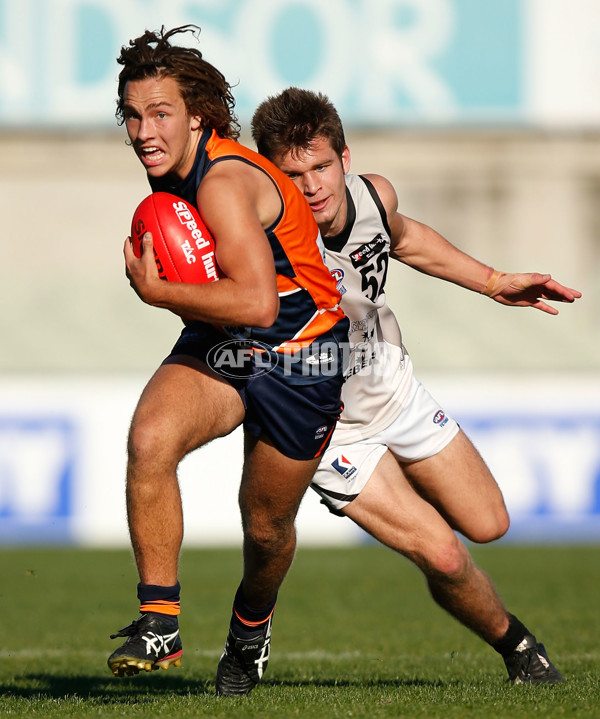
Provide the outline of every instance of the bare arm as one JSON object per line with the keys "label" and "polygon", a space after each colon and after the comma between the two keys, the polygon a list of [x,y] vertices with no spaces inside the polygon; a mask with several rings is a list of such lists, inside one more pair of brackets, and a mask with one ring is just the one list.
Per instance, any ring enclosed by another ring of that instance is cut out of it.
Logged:
{"label": "bare arm", "polygon": [[187,318],[222,324],[268,327],[275,321],[279,308],[273,253],[262,228],[270,223],[274,208],[278,207],[279,199],[273,185],[257,170],[234,160],[220,163],[212,168],[201,184],[198,193],[198,203],[202,216],[214,238],[216,259],[224,277],[217,282],[202,285],[168,282],[159,278],[153,256],[151,240],[148,236],[144,237],[142,258],[135,258],[128,238],[124,249],[127,273],[135,290],[143,301],[154,306],[165,308]]}
{"label": "bare arm", "polygon": [[400,214],[397,210],[397,196],[391,184],[381,176],[369,175],[381,198],[387,213],[391,234],[391,256],[396,259],[424,273],[453,283],[476,292],[489,296],[501,304],[524,307],[533,307],[550,314],[558,314],[558,310],[543,300],[571,302],[582,296],[579,291],[566,287],[555,281],[549,274],[531,273],[502,273],[482,263],[458,249],[430,227]]}

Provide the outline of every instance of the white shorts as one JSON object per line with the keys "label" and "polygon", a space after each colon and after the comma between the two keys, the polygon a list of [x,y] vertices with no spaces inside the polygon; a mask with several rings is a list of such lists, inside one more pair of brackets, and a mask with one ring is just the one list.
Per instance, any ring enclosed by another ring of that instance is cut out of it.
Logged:
{"label": "white shorts", "polygon": [[356,498],[367,483],[379,461],[388,448],[399,462],[408,463],[431,457],[446,447],[459,431],[458,425],[441,407],[417,379],[413,377],[409,395],[406,403],[399,415],[388,427],[372,437],[348,445],[332,444],[326,451],[313,478],[311,486],[322,498],[322,502],[335,514]]}

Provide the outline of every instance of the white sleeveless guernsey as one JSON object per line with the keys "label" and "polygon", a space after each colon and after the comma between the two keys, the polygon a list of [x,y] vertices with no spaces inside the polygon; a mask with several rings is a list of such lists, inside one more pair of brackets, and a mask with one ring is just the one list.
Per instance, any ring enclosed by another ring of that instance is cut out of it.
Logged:
{"label": "white sleeveless guernsey", "polygon": [[384,208],[372,184],[367,179],[350,173],[346,178],[348,209],[346,224],[341,233],[333,237],[324,237],[326,264],[337,281],[338,289],[342,295],[341,306],[350,321],[349,341],[350,345],[349,362],[342,394],[344,409],[333,435],[332,445],[348,444],[371,437],[391,424],[402,410],[411,385],[412,364],[402,345],[401,331],[394,315],[387,305],[384,290],[390,251],[390,231]]}

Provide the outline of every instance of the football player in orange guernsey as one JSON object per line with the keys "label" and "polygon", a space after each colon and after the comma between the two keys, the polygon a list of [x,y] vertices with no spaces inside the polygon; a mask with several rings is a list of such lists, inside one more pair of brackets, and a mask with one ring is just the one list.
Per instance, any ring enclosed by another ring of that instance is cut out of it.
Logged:
{"label": "football player in orange guernsey", "polygon": [[124,124],[132,147],[146,171],[152,190],[172,193],[195,205],[214,238],[221,280],[208,284],[185,284],[160,280],[154,259],[150,233],[144,235],[142,257],[136,258],[128,237],[124,249],[127,274],[136,292],[144,302],[187,318],[180,339],[144,389],[132,420],[129,436],[126,495],[129,530],[139,577],[140,617],[113,636],[127,639],[107,660],[114,675],[123,676],[180,663],[178,558],[183,535],[182,507],[176,472],[183,456],[244,424],[244,463],[239,497],[244,535],[244,574],[235,597],[229,631],[217,672],[217,693],[225,695],[246,694],[260,681],[268,662],[272,617],[278,590],[292,561],[295,547],[294,520],[301,500],[327,446],[341,410],[342,346],[347,340],[348,322],[340,308],[337,287],[323,262],[320,235],[309,206],[291,180],[263,157],[239,144],[231,90],[223,75],[203,58],[200,50],[171,43],[196,27],[186,26],[168,31],[146,32],[121,49],[117,117]]}

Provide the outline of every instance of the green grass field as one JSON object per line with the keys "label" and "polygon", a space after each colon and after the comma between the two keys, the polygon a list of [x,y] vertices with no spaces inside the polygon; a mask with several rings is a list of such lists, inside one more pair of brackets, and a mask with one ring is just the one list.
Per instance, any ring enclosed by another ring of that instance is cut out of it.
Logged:
{"label": "green grass field", "polygon": [[493,578],[507,604],[544,642],[552,659],[567,678],[565,685],[535,687],[506,685],[504,663],[496,653],[440,610],[429,598],[422,576],[409,562],[376,545],[352,549],[300,549],[282,591],[275,616],[271,660],[265,680],[248,698],[214,697],[214,674],[226,633],[232,597],[240,577],[240,552],[233,550],[184,550],[181,563],[183,667],[120,680],[111,676],[105,660],[119,640],[111,641],[108,636],[137,616],[136,576],[129,552],[44,549],[2,549],[0,553],[2,644],[0,648],[0,716],[22,717],[258,717],[346,717],[374,719],[378,717],[442,717],[447,718],[600,717],[599,625],[600,546],[527,548],[505,545],[472,549],[476,560]]}

